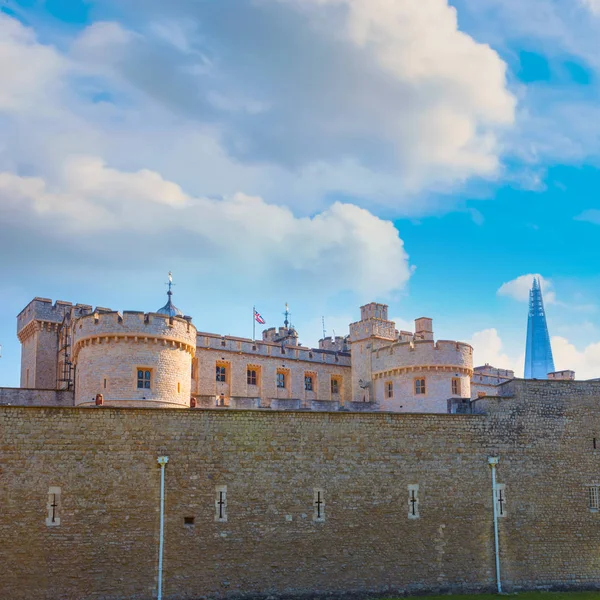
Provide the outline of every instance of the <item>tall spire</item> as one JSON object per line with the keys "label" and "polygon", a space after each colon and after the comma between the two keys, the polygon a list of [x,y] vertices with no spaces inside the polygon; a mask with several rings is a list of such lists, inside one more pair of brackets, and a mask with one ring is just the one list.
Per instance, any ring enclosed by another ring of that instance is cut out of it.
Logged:
{"label": "tall spire", "polygon": [[540,278],[534,277],[530,292],[525,361],[524,375],[525,379],[547,379],[548,373],[553,372],[555,369],[543,302]]}
{"label": "tall spire", "polygon": [[158,314],[162,314],[167,315],[171,317],[178,316],[183,316],[183,314],[172,302],[172,297],[173,293],[171,288],[173,284],[172,273],[173,272],[169,271],[168,276],[168,292],[167,290],[168,299],[167,304],[156,311]]}

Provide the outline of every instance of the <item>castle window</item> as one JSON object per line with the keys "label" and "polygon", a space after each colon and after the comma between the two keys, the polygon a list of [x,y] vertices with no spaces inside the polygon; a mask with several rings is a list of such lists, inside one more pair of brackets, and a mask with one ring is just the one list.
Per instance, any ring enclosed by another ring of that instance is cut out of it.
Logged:
{"label": "castle window", "polygon": [[419,495],[418,497],[419,485],[417,484],[408,484],[408,508],[409,506],[408,515],[408,519],[418,519],[420,515],[419,514]]}
{"label": "castle window", "polygon": [[177,393],[181,393],[181,385],[179,381],[177,384]]}
{"label": "castle window", "polygon": [[339,384],[339,380],[336,378],[332,377],[331,380],[331,393],[334,394],[338,394],[339,392],[340,385]]}
{"label": "castle window", "polygon": [[60,526],[60,518],[59,514],[61,490],[61,487],[50,486],[48,492],[47,512],[46,525],[49,526]]}
{"label": "castle window", "polygon": [[324,490],[321,488],[314,488],[313,493],[313,521],[321,522],[325,522],[325,507]]}
{"label": "castle window", "polygon": [[247,369],[247,384],[256,386],[257,384],[257,371],[254,369]]}
{"label": "castle window", "polygon": [[496,501],[497,517],[506,517],[506,503],[505,484],[496,484]]}
{"label": "castle window", "polygon": [[151,389],[151,370],[137,369],[137,389]]}
{"label": "castle window", "polygon": [[417,378],[414,383],[415,389],[415,394],[418,395],[422,395],[426,394],[426,383],[425,378]]}
{"label": "castle window", "polygon": [[227,486],[221,485],[216,486],[215,493],[215,521],[220,522],[227,522]]}
{"label": "castle window", "polygon": [[310,375],[306,375],[304,379],[305,389],[305,391],[313,391],[313,377]]}
{"label": "castle window", "polygon": [[281,372],[277,372],[277,387],[280,388],[285,388],[286,386],[285,377],[285,373]]}
{"label": "castle window", "polygon": [[456,396],[460,396],[461,392],[461,383],[459,378],[452,378],[451,386],[452,394]]}
{"label": "castle window", "polygon": [[191,516],[193,517],[184,517],[184,526],[194,526],[195,522],[195,517]]}
{"label": "castle window", "polygon": [[226,382],[226,367],[221,365],[217,365],[216,368],[216,381],[219,382]]}
{"label": "castle window", "polygon": [[385,385],[386,385],[386,397],[389,398],[393,398],[394,393],[393,383],[392,381],[388,381]]}
{"label": "castle window", "polygon": [[588,507],[591,512],[597,512],[600,508],[600,485],[592,485],[588,487]]}

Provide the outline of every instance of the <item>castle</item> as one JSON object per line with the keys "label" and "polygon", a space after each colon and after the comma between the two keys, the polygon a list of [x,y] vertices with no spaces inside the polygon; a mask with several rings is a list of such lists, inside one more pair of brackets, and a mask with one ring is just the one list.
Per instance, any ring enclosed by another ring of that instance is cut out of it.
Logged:
{"label": "castle", "polygon": [[301,347],[291,324],[265,330],[260,341],[199,332],[176,308],[169,293],[167,304],[155,313],[124,312],[35,298],[18,316],[18,334],[22,344],[22,389],[0,389],[0,560],[3,564],[0,597],[14,600],[151,599],[180,600],[215,598],[352,596],[542,589],[600,589],[599,519],[600,511],[600,383],[573,381],[572,371],[557,372],[545,380],[516,380],[511,372],[486,365],[473,370],[471,346],[458,342],[434,341],[431,319],[417,319],[414,333],[396,330],[384,304],[363,305],[360,320],[351,324],[348,338],[322,338],[317,349]]}
{"label": "castle", "polygon": [[[130,311],[118,312],[109,309],[40,298],[33,299],[17,317],[18,336],[22,345],[21,388],[39,391],[36,396],[43,405],[41,390],[61,392],[64,404],[91,406],[98,402],[113,406],[270,408],[445,413],[471,398],[471,380],[474,372],[471,346],[463,342],[434,340],[431,318],[420,318],[415,320],[415,332],[399,331],[388,317],[388,306],[373,302],[361,307],[360,320],[351,324],[349,336],[326,337],[320,340],[318,349],[299,345],[297,332],[286,319],[283,327],[264,329],[261,341],[197,331],[191,319],[174,306],[170,286],[167,304],[154,313]],[[52,403],[58,395],[49,393],[47,402]]]}

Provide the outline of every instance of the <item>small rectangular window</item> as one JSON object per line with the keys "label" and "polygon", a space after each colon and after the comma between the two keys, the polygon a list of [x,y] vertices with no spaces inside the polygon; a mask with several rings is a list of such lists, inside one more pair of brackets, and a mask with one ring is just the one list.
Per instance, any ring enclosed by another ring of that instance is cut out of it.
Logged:
{"label": "small rectangular window", "polygon": [[420,517],[419,512],[419,484],[408,484],[408,519],[417,519]]}
{"label": "small rectangular window", "polygon": [[257,385],[257,373],[255,369],[247,369],[247,384],[250,385]]}
{"label": "small rectangular window", "polygon": [[389,398],[393,398],[393,394],[394,390],[393,383],[392,381],[387,381],[385,385],[386,385],[386,397]]}
{"label": "small rectangular window", "polygon": [[280,388],[285,388],[286,386],[285,377],[285,373],[279,372],[277,374],[277,387]]}
{"label": "small rectangular window", "polygon": [[425,378],[417,378],[414,383],[415,387],[415,394],[420,395],[424,395],[426,392],[426,385]]}
{"label": "small rectangular window", "polygon": [[195,517],[184,517],[184,525],[187,526],[194,526],[195,522]]}
{"label": "small rectangular window", "polygon": [[600,508],[600,485],[593,485],[588,487],[588,507],[591,512],[597,512]]}
{"label": "small rectangular window", "polygon": [[459,378],[452,378],[451,391],[452,395],[456,396],[460,396],[461,392],[461,383]]}
{"label": "small rectangular window", "polygon": [[227,522],[227,486],[223,485],[220,485],[215,487],[215,521],[220,522]]}
{"label": "small rectangular window", "polygon": [[226,367],[221,365],[217,365],[216,368],[216,381],[219,382],[226,382]]}
{"label": "small rectangular window", "polygon": [[506,497],[505,484],[496,484],[496,508],[498,517],[506,517]]}
{"label": "small rectangular window", "polygon": [[331,377],[331,393],[334,394],[338,394],[339,392],[339,380],[336,378]]}
{"label": "small rectangular window", "polygon": [[313,380],[312,376],[305,376],[304,380],[305,384],[305,391],[313,391]]}
{"label": "small rectangular window", "polygon": [[313,493],[313,521],[320,522],[325,521],[325,494],[323,488],[314,488]]}
{"label": "small rectangular window", "polygon": [[137,371],[137,389],[151,389],[151,370],[139,369]]}

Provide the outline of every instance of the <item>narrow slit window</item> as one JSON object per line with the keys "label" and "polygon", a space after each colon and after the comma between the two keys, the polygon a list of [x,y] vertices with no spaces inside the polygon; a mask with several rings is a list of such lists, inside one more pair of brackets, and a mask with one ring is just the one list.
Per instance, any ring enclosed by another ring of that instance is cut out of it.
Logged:
{"label": "narrow slit window", "polygon": [[420,517],[419,510],[419,484],[408,484],[408,519],[417,519]]}
{"label": "narrow slit window", "polygon": [[392,381],[388,381],[387,383],[386,381],[386,396],[388,399],[393,398],[394,392],[394,388],[393,383]]}
{"label": "narrow slit window", "polygon": [[216,486],[215,507],[215,521],[220,522],[227,522],[227,486],[221,485]]}
{"label": "narrow slit window", "polygon": [[60,517],[61,495],[61,487],[50,486],[48,492],[47,512],[46,525],[50,527],[55,526],[59,526],[61,521]]}
{"label": "narrow slit window", "polygon": [[313,521],[320,522],[325,522],[325,492],[323,488],[314,488],[313,493],[313,505],[314,509],[313,514]]}
{"label": "narrow slit window", "polygon": [[461,392],[461,383],[459,378],[452,378],[451,391],[453,396],[460,396]]}
{"label": "narrow slit window", "polygon": [[496,484],[496,501],[497,517],[506,517],[507,513],[506,495],[505,484]]}
{"label": "narrow slit window", "polygon": [[600,485],[592,485],[588,487],[588,507],[591,512],[597,512],[600,508]]}

